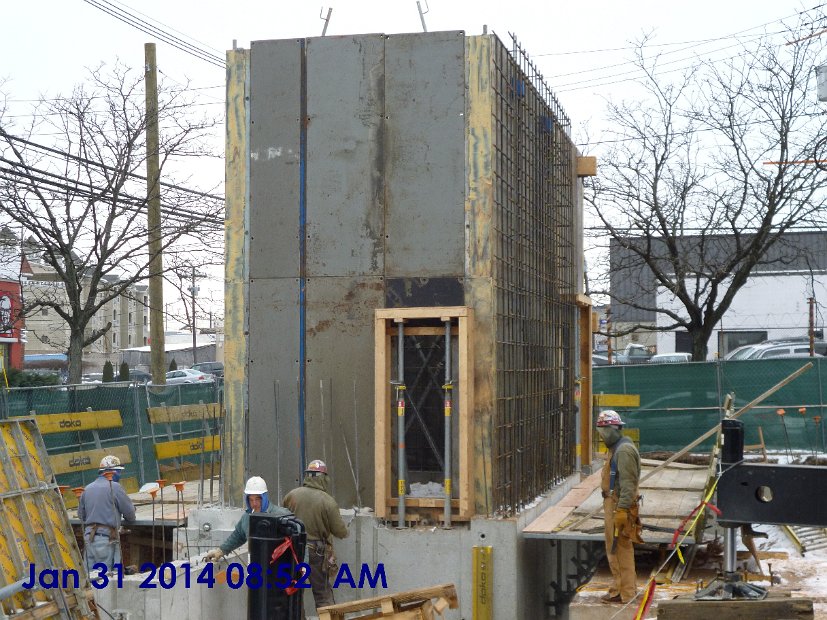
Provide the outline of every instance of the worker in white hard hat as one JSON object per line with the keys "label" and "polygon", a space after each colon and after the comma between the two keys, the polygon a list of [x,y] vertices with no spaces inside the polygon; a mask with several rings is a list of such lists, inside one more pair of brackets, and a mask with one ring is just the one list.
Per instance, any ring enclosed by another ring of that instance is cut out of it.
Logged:
{"label": "worker in white hard hat", "polygon": [[120,530],[122,518],[125,523],[134,522],[136,517],[134,505],[118,481],[124,468],[118,456],[108,455],[101,460],[99,467],[99,476],[85,488],[79,499],[78,518],[83,523],[84,535],[84,550],[87,570],[94,578],[111,571],[113,564],[121,564]]}
{"label": "worker in white hard hat", "polygon": [[332,536],[342,539],[347,537],[348,531],[340,513],[338,505],[330,493],[330,482],[326,464],[320,460],[313,460],[307,466],[302,486],[291,491],[284,497],[283,505],[292,512],[304,523],[307,535],[307,554],[310,567],[310,581],[316,608],[335,604],[329,580],[332,567],[336,565],[332,541]]}
{"label": "worker in white hard hat", "polygon": [[610,452],[602,470],[601,490],[603,499],[605,545],[613,582],[602,601],[608,603],[628,603],[637,596],[636,574],[633,543],[642,543],[641,533],[642,527],[638,513],[639,504],[640,458],[637,447],[629,438],[622,435],[623,420],[615,410],[604,410],[597,417],[597,431]]}
{"label": "worker in white hard hat", "polygon": [[248,537],[250,513],[264,513],[278,515],[287,515],[291,513],[276,504],[270,504],[266,482],[260,476],[252,476],[247,481],[244,489],[246,510],[237,523],[233,531],[223,544],[216,548],[209,551],[206,556],[207,560],[217,561],[246,542]]}

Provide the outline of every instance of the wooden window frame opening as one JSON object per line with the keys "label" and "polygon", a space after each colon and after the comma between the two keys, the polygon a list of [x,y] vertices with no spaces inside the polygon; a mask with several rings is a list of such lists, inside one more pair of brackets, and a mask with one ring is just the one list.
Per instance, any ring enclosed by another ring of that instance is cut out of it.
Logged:
{"label": "wooden window frame opening", "polygon": [[[375,310],[375,480],[376,516],[383,519],[393,518],[398,499],[391,492],[393,429],[391,403],[392,353],[392,339],[396,337],[397,323],[417,319],[453,320],[451,331],[458,339],[458,371],[454,379],[456,394],[453,415],[457,415],[458,436],[452,439],[452,452],[458,451],[457,486],[457,497],[452,499],[452,520],[467,521],[474,515],[471,456],[473,397],[473,308],[458,306],[450,307],[388,308]],[[434,521],[440,521],[444,503],[444,498],[419,498],[406,496],[406,521],[417,521],[425,517]],[[413,326],[405,329],[405,335],[444,336],[445,327],[425,327]]]}

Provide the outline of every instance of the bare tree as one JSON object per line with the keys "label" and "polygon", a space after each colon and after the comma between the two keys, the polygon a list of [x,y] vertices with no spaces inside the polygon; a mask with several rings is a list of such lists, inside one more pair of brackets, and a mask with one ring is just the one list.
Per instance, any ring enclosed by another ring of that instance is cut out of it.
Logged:
{"label": "bare tree", "polygon": [[[131,291],[136,284],[147,281],[150,257],[146,219],[146,155],[143,77],[119,65],[91,70],[87,82],[76,87],[70,96],[40,100],[27,127],[12,126],[11,119],[0,118],[0,221],[22,231],[30,247],[38,248],[38,260],[54,272],[61,289],[26,297],[22,312],[30,314],[44,307],[55,311],[68,326],[69,381],[78,382],[82,371],[82,350],[110,330],[111,322],[93,328],[93,318],[108,302]],[[159,87],[159,108],[163,251],[166,256],[186,255],[189,261],[220,263],[223,237],[223,201],[217,197],[182,187],[199,158],[211,157],[207,139],[216,122],[208,117],[196,118],[186,87]]]}
{"label": "bare tree", "polygon": [[658,66],[658,57],[647,59],[646,39],[638,49],[637,64],[645,77],[641,83],[646,94],[637,101],[609,105],[610,121],[617,131],[608,154],[601,156],[599,175],[590,182],[586,197],[591,214],[597,219],[596,242],[603,252],[603,277],[591,279],[591,294],[609,296],[614,310],[623,308],[628,318],[624,333],[637,330],[687,330],[692,340],[693,360],[706,359],[710,335],[754,270],[794,260],[801,249],[791,231],[816,231],[825,228],[827,175],[813,162],[824,161],[827,119],[816,100],[814,66],[822,48],[815,38],[784,44],[802,36],[795,26],[781,36],[766,35],[742,46],[737,56],[718,62],[699,60],[676,80]]}

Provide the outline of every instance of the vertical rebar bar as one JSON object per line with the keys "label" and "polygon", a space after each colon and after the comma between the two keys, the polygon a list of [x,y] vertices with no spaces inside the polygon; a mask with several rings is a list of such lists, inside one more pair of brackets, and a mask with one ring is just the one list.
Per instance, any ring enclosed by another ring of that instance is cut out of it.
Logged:
{"label": "vertical rebar bar", "polygon": [[397,467],[398,507],[398,522],[397,527],[402,528],[406,527],[405,522],[406,468],[405,427],[405,400],[404,349],[404,325],[401,319],[398,323],[397,345],[398,351],[397,361],[398,371],[397,400],[397,428],[398,462]]}

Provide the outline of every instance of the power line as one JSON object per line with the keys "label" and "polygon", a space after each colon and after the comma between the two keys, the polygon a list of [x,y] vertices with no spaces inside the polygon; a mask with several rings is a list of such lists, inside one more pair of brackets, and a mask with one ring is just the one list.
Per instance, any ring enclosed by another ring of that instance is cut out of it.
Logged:
{"label": "power line", "polygon": [[[68,158],[81,163],[97,167],[110,172],[122,172],[121,170],[111,166],[62,151],[58,149],[40,144],[9,134],[0,129],[0,134],[6,139],[14,142],[18,142],[61,157]],[[159,184],[163,187],[174,189],[187,193],[224,202],[224,196],[206,193],[163,181]],[[146,181],[146,177],[136,173],[127,172],[126,174],[131,178]]]}
{"label": "power line", "polygon": [[[681,49],[664,52],[658,56],[665,56],[708,44],[735,38],[746,33],[778,23],[782,23],[790,18],[800,16],[826,5],[822,4],[807,10],[761,24],[723,36],[693,41],[677,42],[661,44],[649,43],[645,45],[645,49],[682,45],[690,46]],[[574,72],[549,76],[551,78],[557,78],[605,70],[634,63],[634,61],[626,61],[626,62]],[[589,50],[584,53],[616,51],[628,51],[641,49],[639,45],[620,48],[607,48],[603,50]],[[761,33],[751,36],[752,39],[770,35],[784,34],[785,30],[772,33]],[[534,58],[556,54],[533,54]],[[566,52],[561,55],[577,54],[579,52]]]}
{"label": "power line", "polygon": [[[1,161],[12,166],[11,168],[0,167],[0,173],[3,173],[3,179],[14,183],[19,181],[17,177],[26,179],[32,183],[32,187],[45,185],[69,192],[84,198],[103,199],[107,191],[95,186],[90,183],[72,179],[25,165],[0,158]],[[161,209],[167,217],[185,223],[199,220],[203,223],[215,225],[215,230],[223,229],[223,220],[178,207],[172,208]],[[146,201],[124,192],[120,195],[124,198],[120,204],[131,207],[131,212],[140,213]]]}
{"label": "power line", "polygon": [[184,52],[224,70],[225,66],[224,59],[187,42],[148,22],[134,15],[123,9],[95,0],[83,0],[88,4],[131,26],[172,46]]}

